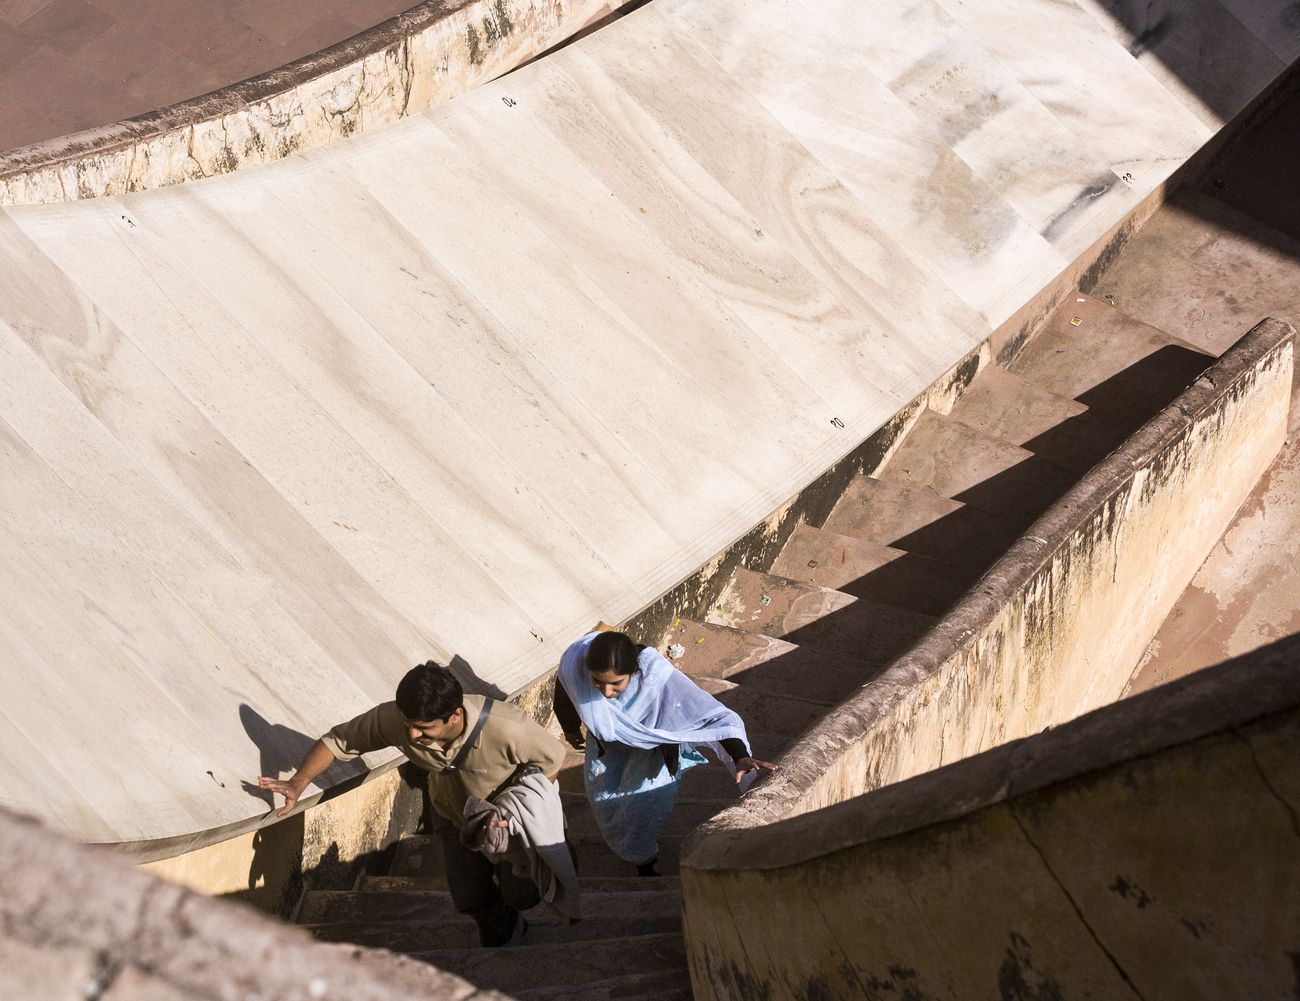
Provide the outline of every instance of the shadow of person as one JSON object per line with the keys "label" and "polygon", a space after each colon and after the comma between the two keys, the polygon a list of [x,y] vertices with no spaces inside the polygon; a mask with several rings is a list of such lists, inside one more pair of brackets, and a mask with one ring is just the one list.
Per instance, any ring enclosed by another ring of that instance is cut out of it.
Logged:
{"label": "shadow of person", "polygon": [[[248,737],[258,749],[260,757],[258,774],[277,778],[295,769],[315,743],[316,739],[284,725],[271,723],[250,706],[241,703],[239,710],[240,720]],[[357,761],[336,762],[319,777],[315,783],[323,789],[359,775],[365,771],[364,763]],[[253,778],[242,783],[244,789],[248,794],[265,802],[273,809],[276,805],[273,794],[268,790],[259,788]]]}
{"label": "shadow of person", "polygon": [[[283,917],[288,914],[308,881],[303,864],[307,813],[300,811],[280,821],[268,816],[261,827],[252,834],[252,854],[245,888],[228,895]],[[241,704],[238,711],[245,732],[259,752],[259,774],[278,778],[295,770],[317,739],[284,725],[271,723],[248,704]],[[336,762],[319,777],[316,784],[326,791],[325,798],[346,788],[365,771],[364,763],[358,761]],[[277,807],[273,793],[257,787],[255,775],[241,782],[243,789],[273,810]]]}
{"label": "shadow of person", "polygon": [[508,694],[495,684],[488,682],[477,675],[472,666],[461,655],[455,654],[451,659],[447,667],[460,684],[466,693],[482,695],[498,701],[504,701]]}

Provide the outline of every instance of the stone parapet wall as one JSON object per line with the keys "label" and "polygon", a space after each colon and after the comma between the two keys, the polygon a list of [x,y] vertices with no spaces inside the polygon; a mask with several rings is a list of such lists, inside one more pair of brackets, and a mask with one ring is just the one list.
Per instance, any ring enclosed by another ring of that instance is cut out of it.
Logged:
{"label": "stone parapet wall", "polygon": [[1300,946],[1300,639],[1294,638],[1047,731],[851,801],[774,825],[769,833],[785,850],[783,863],[756,845],[739,845],[710,868],[682,870],[695,998],[839,999],[1134,998],[1157,1001],[1289,998],[1296,989],[1294,958]]}
{"label": "stone parapet wall", "polygon": [[[735,939],[744,940],[766,920],[753,908],[721,912],[716,890],[751,878],[743,870],[810,866],[820,873],[824,863],[777,823],[804,814],[834,850],[864,843],[858,827],[841,825],[827,808],[1068,721],[1116,700],[1154,631],[1279,448],[1285,436],[1293,363],[1293,330],[1285,324],[1267,319],[1247,335],[1187,391],[1056,503],[927,635],[790,749],[778,774],[699,830],[690,843],[682,861],[694,890],[686,902],[691,929],[707,929],[736,921]],[[709,934],[690,935],[690,947],[698,969],[714,971],[732,961],[737,983],[750,974],[736,957],[706,961],[708,954],[729,955]],[[821,944],[810,954],[836,949],[833,923],[812,934]],[[713,973],[696,983],[701,996],[742,996],[714,986]],[[830,882],[850,879],[836,868]]]}
{"label": "stone parapet wall", "polygon": [[624,6],[619,0],[427,0],[408,11],[346,41],[255,78],[136,118],[0,153],[0,206],[56,203],[163,187],[276,160],[415,114],[507,72]]}
{"label": "stone parapet wall", "polygon": [[[304,805],[288,818],[279,819],[268,809],[257,829],[180,854],[160,843],[117,847],[124,854],[150,860],[143,868],[151,874],[205,894],[233,897],[270,913],[288,917],[305,889],[349,889],[366,866],[404,835],[415,830],[424,808],[423,775],[410,766],[371,773],[364,783],[349,782],[331,788],[327,795],[304,798]],[[169,857],[157,858],[164,851]]]}
{"label": "stone parapet wall", "polygon": [[479,989],[456,976],[381,950],[317,943],[305,931],[276,922],[243,905],[210,899],[153,878],[104,850],[78,845],[21,816],[0,811],[0,955],[0,997],[49,1001],[141,1001],[398,1001],[494,1001],[503,995]]}

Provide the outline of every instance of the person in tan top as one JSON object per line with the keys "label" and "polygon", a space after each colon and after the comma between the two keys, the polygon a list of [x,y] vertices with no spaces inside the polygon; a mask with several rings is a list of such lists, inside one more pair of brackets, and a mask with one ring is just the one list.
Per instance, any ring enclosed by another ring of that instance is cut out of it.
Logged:
{"label": "person in tan top", "polygon": [[449,670],[430,661],[409,671],[398,685],[395,698],[331,729],[311,748],[292,777],[284,781],[266,776],[259,777],[258,786],[286,797],[278,816],[287,815],[309,784],[336,760],[345,760],[388,747],[397,747],[416,765],[428,772],[428,793],[439,822],[435,829],[441,842],[449,887],[456,908],[476,920],[483,946],[499,946],[521,938],[526,925],[519,912],[539,903],[538,889],[529,881],[514,875],[507,864],[495,865],[460,842],[464,805],[470,795],[487,800],[526,770],[537,769],[554,781],[565,757],[565,745],[512,705],[465,693]]}

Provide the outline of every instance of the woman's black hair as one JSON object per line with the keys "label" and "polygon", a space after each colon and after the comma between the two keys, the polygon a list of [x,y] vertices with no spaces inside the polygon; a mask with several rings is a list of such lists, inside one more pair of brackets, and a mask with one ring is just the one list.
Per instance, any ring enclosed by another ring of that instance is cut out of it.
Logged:
{"label": "woman's black hair", "polygon": [[463,705],[463,688],[448,668],[430,661],[413,668],[405,675],[397,687],[396,696],[397,707],[406,720],[415,722],[446,721]]}
{"label": "woman's black hair", "polygon": [[592,641],[588,648],[585,665],[589,673],[611,674],[619,677],[630,676],[638,671],[638,657],[645,647],[636,643],[623,632],[600,632]]}

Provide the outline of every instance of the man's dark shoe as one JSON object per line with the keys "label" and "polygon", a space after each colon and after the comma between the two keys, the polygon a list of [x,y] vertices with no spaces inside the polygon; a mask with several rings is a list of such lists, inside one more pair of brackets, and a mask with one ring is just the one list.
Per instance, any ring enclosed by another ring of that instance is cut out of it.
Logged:
{"label": "man's dark shoe", "polygon": [[522,945],[530,925],[520,913],[515,928],[510,938],[504,945],[508,946]]}

